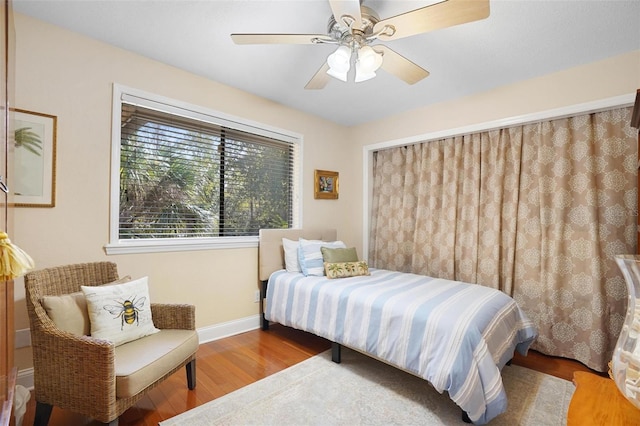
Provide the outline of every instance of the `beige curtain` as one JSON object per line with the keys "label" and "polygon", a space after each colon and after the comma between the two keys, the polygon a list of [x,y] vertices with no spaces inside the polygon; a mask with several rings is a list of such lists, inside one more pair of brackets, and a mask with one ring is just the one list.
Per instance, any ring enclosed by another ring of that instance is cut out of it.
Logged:
{"label": "beige curtain", "polygon": [[624,318],[626,287],[613,258],[615,254],[636,253],[637,150],[635,130],[629,127],[631,108],[612,110],[388,149],[375,153],[373,171],[374,187],[369,259],[374,267],[417,273],[481,284],[501,290],[515,298],[538,327],[539,336],[533,348],[547,354],[577,359],[595,370],[605,371]]}

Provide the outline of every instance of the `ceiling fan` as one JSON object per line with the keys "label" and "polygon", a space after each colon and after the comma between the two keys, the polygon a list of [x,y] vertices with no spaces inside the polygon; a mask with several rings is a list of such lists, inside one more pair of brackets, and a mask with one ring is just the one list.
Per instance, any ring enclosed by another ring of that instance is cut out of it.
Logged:
{"label": "ceiling fan", "polygon": [[242,33],[231,34],[232,40],[237,44],[331,44],[338,45],[337,50],[329,56],[327,60],[306,85],[304,89],[323,89],[331,77],[346,81],[353,54],[357,55],[355,62],[355,82],[365,81],[376,76],[375,71],[380,68],[396,76],[409,84],[414,84],[428,76],[429,72],[383,44],[372,44],[377,41],[392,41],[422,33],[482,19],[489,17],[489,0],[446,0],[392,17],[381,20],[375,11],[361,4],[361,0],[328,0],[333,14],[329,20],[327,34],[276,34]]}

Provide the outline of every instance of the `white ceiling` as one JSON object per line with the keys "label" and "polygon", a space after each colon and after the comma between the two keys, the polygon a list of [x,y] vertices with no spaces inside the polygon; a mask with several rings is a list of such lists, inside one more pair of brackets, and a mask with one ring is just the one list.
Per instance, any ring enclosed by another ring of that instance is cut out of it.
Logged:
{"label": "white ceiling", "polygon": [[[415,108],[464,96],[635,50],[640,50],[640,0],[570,0],[491,0],[490,18],[386,43],[389,47],[431,72],[429,77],[411,86],[381,70],[375,79],[360,83],[331,80],[324,90],[305,90],[304,86],[336,47],[331,45],[235,45],[228,34],[240,32],[311,33],[325,34],[331,11],[327,0],[268,1],[174,0],[13,0],[14,10],[231,86],[347,126],[356,125]],[[364,5],[374,9],[382,19],[430,4],[434,1],[365,1]]]}

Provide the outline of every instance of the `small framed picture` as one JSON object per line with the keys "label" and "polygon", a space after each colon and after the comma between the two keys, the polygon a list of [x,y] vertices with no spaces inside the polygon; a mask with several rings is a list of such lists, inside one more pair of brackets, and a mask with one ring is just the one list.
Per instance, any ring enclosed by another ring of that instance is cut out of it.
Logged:
{"label": "small framed picture", "polygon": [[314,199],[338,199],[339,193],[339,173],[337,172],[321,170],[315,170],[314,189]]}
{"label": "small framed picture", "polygon": [[57,117],[52,115],[12,108],[13,116],[14,169],[14,175],[9,189],[13,192],[15,207],[55,207],[56,145]]}

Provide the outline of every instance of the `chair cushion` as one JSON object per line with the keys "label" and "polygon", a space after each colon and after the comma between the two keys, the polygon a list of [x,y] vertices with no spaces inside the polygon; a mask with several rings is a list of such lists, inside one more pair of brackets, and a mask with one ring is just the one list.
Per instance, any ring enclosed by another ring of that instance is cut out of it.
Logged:
{"label": "chair cushion", "polygon": [[82,292],[73,293],[59,296],[45,296],[42,300],[42,304],[49,317],[54,323],[58,329],[69,332],[76,335],[88,335],[90,331],[90,324],[87,311],[85,298]]}
{"label": "chair cushion", "polygon": [[178,366],[197,351],[199,343],[197,332],[193,330],[186,330],[164,329],[156,333],[119,346],[115,350],[116,398],[125,398],[134,396]]}
{"label": "chair cushion", "polygon": [[[50,319],[52,320],[58,329],[69,332],[78,336],[90,334],[90,323],[85,296],[83,292],[76,292],[72,293],[55,296],[45,296],[41,299],[41,303]],[[115,281],[103,285],[112,285],[119,284],[130,281],[131,276],[126,276]]]}
{"label": "chair cushion", "polygon": [[86,298],[88,313],[91,324],[91,336],[96,338],[105,339],[111,341],[117,346],[142,337],[158,332],[152,321],[151,304],[148,287],[148,277],[143,277],[123,284],[108,286],[80,286]]}

